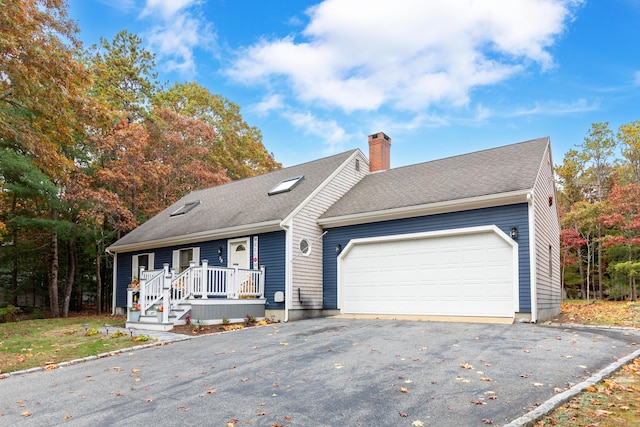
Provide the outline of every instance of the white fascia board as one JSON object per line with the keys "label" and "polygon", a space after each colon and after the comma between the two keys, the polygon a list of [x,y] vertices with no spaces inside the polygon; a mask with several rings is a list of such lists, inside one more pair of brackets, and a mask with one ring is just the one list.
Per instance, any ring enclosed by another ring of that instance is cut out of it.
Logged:
{"label": "white fascia board", "polygon": [[257,234],[281,230],[280,226],[281,220],[272,220],[259,223],[206,231],[180,236],[171,237],[149,241],[115,246],[109,246],[108,251],[115,253],[121,253],[179,245],[202,242],[211,240],[228,238],[251,234]]}
{"label": "white fascia board", "polygon": [[350,156],[325,179],[321,184],[316,187],[314,191],[309,194],[289,215],[282,220],[281,224],[290,224],[295,216],[309,203],[317,196],[319,192],[323,190],[329,183],[333,181],[338,174],[356,157],[360,154],[366,158],[359,149],[355,149],[357,150]]}
{"label": "white fascia board", "polygon": [[318,220],[318,224],[325,228],[329,228],[406,218],[475,209],[498,206],[521,203],[527,202],[527,195],[531,193],[531,190],[521,190],[512,192],[489,195],[428,204],[418,205],[385,210],[368,212],[321,219]]}

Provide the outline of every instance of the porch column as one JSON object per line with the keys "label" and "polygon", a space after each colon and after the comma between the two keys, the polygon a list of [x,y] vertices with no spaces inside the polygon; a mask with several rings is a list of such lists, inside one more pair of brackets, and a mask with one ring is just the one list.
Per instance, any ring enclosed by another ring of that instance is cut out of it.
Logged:
{"label": "porch column", "polygon": [[130,321],[130,311],[129,309],[133,307],[133,290],[129,289],[127,289],[127,321]]}
{"label": "porch column", "polygon": [[260,295],[259,296],[260,298],[264,298],[265,286],[265,275],[266,269],[264,265],[261,265],[260,267],[259,286],[259,291]]}
{"label": "porch column", "polygon": [[145,315],[146,314],[146,310],[148,307],[146,306],[147,300],[147,292],[146,279],[140,278],[139,281],[139,298],[138,302],[140,305],[141,311],[141,315]]}
{"label": "porch column", "polygon": [[203,258],[202,263],[202,271],[201,284],[202,288],[201,291],[201,295],[202,299],[203,299],[207,298],[208,292],[208,260]]}
{"label": "porch column", "polygon": [[188,294],[192,294],[196,291],[195,286],[195,270],[196,262],[192,260],[189,264],[189,268],[190,272],[188,279],[188,289],[184,291],[188,296]]}
{"label": "porch column", "polygon": [[170,289],[165,289],[163,292],[163,302],[162,323],[168,323],[168,322],[170,307]]}

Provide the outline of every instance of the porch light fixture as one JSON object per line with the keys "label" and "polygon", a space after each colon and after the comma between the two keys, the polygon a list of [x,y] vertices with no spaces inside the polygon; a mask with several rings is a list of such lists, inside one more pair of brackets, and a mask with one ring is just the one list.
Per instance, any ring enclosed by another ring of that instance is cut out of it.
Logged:
{"label": "porch light fixture", "polygon": [[341,243],[340,245],[339,242],[336,246],[336,254],[339,255],[341,253],[342,249]]}
{"label": "porch light fixture", "polygon": [[516,227],[512,227],[510,231],[510,237],[515,240],[518,238],[518,232]]}
{"label": "porch light fixture", "polygon": [[223,247],[221,246],[220,245],[217,251],[219,259],[219,262],[222,263],[223,261],[222,255],[223,253]]}

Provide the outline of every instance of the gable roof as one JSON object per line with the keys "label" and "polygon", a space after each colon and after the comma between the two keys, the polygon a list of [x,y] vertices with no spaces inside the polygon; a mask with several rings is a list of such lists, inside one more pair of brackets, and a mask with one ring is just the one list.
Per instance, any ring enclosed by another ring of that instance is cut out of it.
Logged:
{"label": "gable roof", "polygon": [[[520,201],[533,187],[550,140],[546,137],[510,145],[388,170],[376,172],[366,176],[320,217],[319,223],[324,226],[336,226],[390,219],[394,216],[401,217],[424,215],[429,206],[435,214],[438,206],[442,212],[483,206],[479,201],[501,195],[503,205],[507,195],[518,196]],[[464,205],[454,202],[465,200]]]}
{"label": "gable roof", "polygon": [[[193,191],[175,203],[129,233],[108,248],[114,252],[132,251],[192,242],[207,238],[211,239],[237,236],[242,233],[253,233],[279,230],[279,223],[291,213],[340,166],[359,150],[355,149],[347,152],[256,176],[201,190]],[[283,181],[303,176],[291,190],[271,195],[267,194]],[[184,214],[175,215],[183,206],[197,201],[201,202]]]}

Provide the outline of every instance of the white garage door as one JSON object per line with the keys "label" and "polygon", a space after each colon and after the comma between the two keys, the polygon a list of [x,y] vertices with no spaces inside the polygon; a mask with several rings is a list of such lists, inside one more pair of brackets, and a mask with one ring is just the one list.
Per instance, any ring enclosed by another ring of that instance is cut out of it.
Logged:
{"label": "white garage door", "polygon": [[429,233],[407,236],[354,240],[345,249],[339,258],[339,305],[343,313],[358,314],[396,314],[421,315],[513,317],[516,310],[517,293],[516,244],[495,227],[483,227],[456,231]]}

